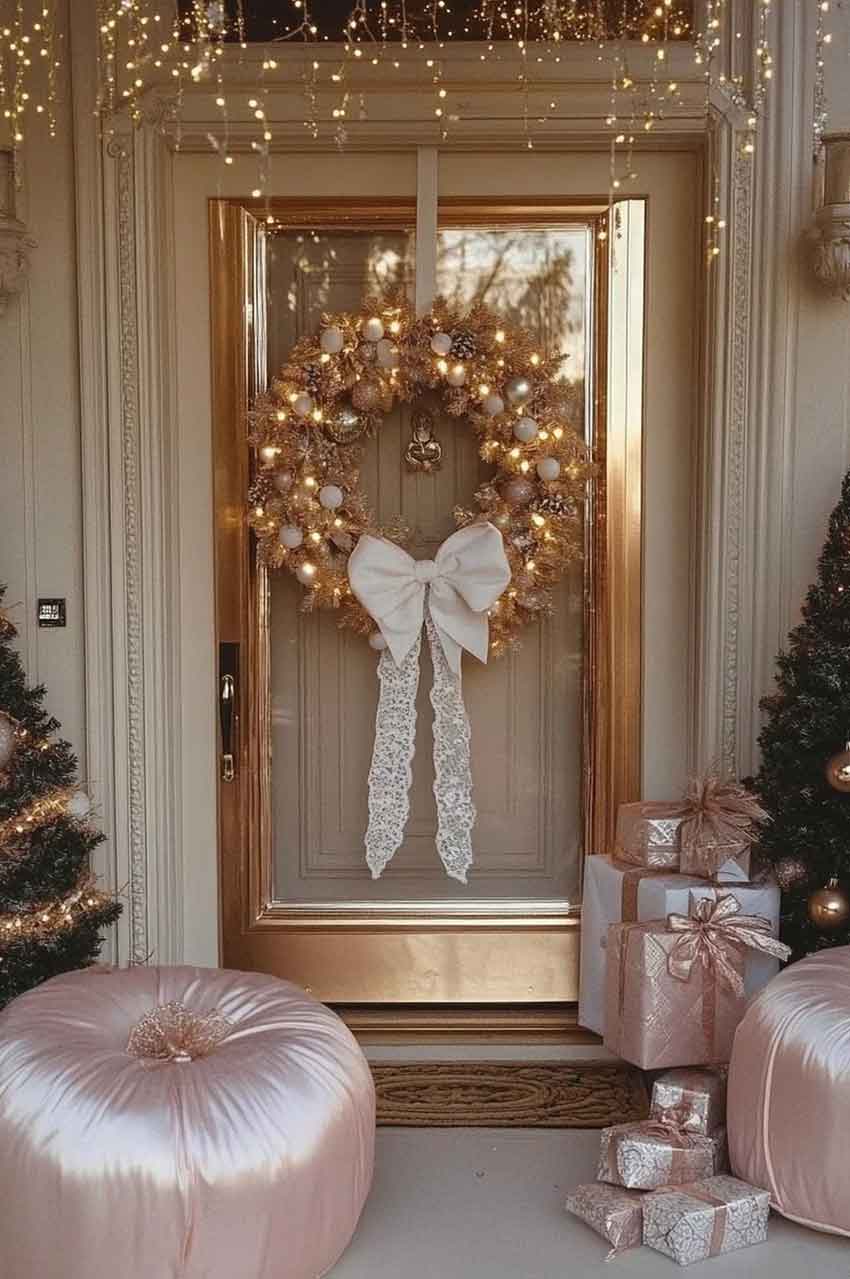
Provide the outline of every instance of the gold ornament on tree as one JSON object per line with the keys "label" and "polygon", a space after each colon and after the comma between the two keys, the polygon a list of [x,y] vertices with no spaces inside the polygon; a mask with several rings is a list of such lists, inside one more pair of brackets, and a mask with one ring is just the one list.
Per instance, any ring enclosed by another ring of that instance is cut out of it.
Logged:
{"label": "gold ornament on tree", "polygon": [[850,792],[850,740],[845,745],[844,749],[838,752],[829,759],[825,769],[827,781],[832,788],[840,792],[846,793]]}
{"label": "gold ornament on tree", "polygon": [[815,891],[809,898],[807,906],[809,919],[819,931],[828,932],[839,930],[846,925],[850,916],[850,903],[836,876],[832,876],[825,886]]}

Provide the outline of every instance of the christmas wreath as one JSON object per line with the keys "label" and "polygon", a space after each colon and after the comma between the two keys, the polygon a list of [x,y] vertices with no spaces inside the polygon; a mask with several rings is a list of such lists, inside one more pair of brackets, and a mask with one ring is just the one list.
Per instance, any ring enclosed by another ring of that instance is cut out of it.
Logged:
{"label": "christmas wreath", "polygon": [[[364,439],[378,431],[382,417],[399,401],[415,402],[428,392],[436,393],[446,414],[466,420],[478,436],[481,458],[494,466],[494,474],[475,494],[476,509],[455,508],[457,528],[488,520],[500,530],[511,573],[511,582],[489,611],[490,652],[497,653],[514,643],[521,627],[552,608],[552,591],[569,562],[581,556],[583,548],[582,504],[592,466],[588,448],[573,424],[580,409],[576,384],[558,378],[564,355],[539,351],[531,337],[479,304],[464,315],[439,298],[425,315],[417,318],[404,299],[368,299],[359,312],[323,315],[319,334],[299,340],[282,370],[251,408],[248,438],[258,459],[249,493],[248,519],[257,537],[259,559],[271,568],[288,568],[305,588],[304,608],[338,608],[341,624],[369,637],[376,648],[383,647],[376,623],[351,591],[347,559],[364,533],[404,545],[410,534],[400,519],[387,527],[376,526],[359,483]],[[429,470],[428,442],[418,441],[407,452],[413,464]]]}

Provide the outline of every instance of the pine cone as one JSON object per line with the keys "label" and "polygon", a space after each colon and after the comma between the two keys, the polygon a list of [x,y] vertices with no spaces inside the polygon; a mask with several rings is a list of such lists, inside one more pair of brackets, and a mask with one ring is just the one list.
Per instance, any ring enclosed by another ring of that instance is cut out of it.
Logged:
{"label": "pine cone", "polygon": [[451,356],[459,360],[473,359],[477,352],[477,344],[474,336],[469,330],[457,329],[451,334],[452,344],[450,352]]}
{"label": "pine cone", "polygon": [[315,397],[318,395],[321,389],[323,372],[320,365],[312,363],[305,366],[303,370],[304,380],[304,387],[309,393]]}

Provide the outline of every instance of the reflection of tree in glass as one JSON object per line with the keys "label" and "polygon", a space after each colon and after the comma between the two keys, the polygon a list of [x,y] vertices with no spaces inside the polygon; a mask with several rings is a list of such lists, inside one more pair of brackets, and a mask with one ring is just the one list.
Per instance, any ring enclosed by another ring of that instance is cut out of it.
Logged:
{"label": "reflection of tree in glass", "polygon": [[[397,291],[410,278],[412,271],[412,249],[409,236],[401,232],[385,235],[366,232],[333,232],[322,233],[283,233],[274,237],[271,244],[273,275],[279,286],[282,279],[287,279],[286,306],[295,314],[307,301],[314,318],[323,310],[355,309],[364,296]],[[271,300],[280,303],[280,296]]]}

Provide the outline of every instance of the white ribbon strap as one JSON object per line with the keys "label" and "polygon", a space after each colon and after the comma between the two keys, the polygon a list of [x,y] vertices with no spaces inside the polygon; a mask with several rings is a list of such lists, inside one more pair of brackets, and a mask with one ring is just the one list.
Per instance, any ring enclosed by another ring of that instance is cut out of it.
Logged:
{"label": "white ribbon strap", "polygon": [[364,535],[349,559],[349,578],[354,594],[375,619],[388,645],[379,662],[380,693],[376,721],[375,745],[369,779],[369,826],[366,837],[367,861],[376,879],[401,844],[408,815],[412,760],[415,748],[416,702],[422,627],[424,623],[435,670],[431,698],[434,714],[434,788],[438,818],[437,848],[448,874],[464,883],[472,860],[471,831],[475,821],[469,751],[470,729],[461,691],[461,659],[464,648],[486,663],[489,639],[487,611],[510,582],[510,571],[499,530],[484,522],[457,531],[441,545],[434,560],[416,561],[394,543]]}

